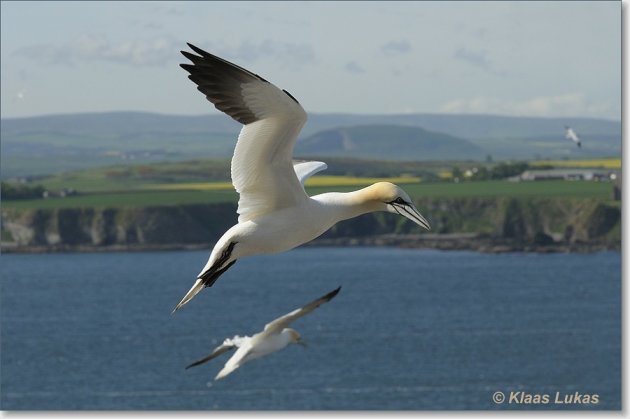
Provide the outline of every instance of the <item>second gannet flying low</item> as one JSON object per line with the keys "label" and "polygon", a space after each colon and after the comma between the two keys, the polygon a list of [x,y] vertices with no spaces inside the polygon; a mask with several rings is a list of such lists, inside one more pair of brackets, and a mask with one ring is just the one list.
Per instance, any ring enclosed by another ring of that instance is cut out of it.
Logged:
{"label": "second gannet flying low", "polygon": [[244,337],[236,336],[231,339],[227,339],[209,355],[188,365],[186,369],[205,363],[230,350],[239,348],[226,363],[224,367],[216,376],[215,380],[223,378],[247,362],[280,350],[293,343],[305,345],[299,333],[293,329],[286,327],[297,319],[309,313],[321,305],[329,301],[339,293],[341,287],[338,288],[304,306],[276,319],[265,326],[264,330],[250,337]]}
{"label": "second gannet flying low", "polygon": [[253,255],[283,252],[315,239],[338,222],[370,212],[385,211],[402,215],[428,230],[430,225],[415,207],[410,198],[400,187],[387,182],[379,182],[357,191],[346,193],[326,193],[309,197],[304,190],[304,183],[307,178],[327,167],[325,163],[314,161],[294,163],[292,159],[294,145],[298,135],[306,120],[306,113],[296,99],[285,90],[281,90],[258,75],[189,44],[188,45],[197,55],[185,51],[181,53],[193,63],[179,65],[190,73],[188,77],[215,107],[244,125],[239,135],[231,163],[231,175],[233,184],[240,197],[238,203],[238,223],[228,230],[216,243],[206,264],[192,287],[172,312],[183,306],[205,287],[212,286],[216,280],[240,258]]}
{"label": "second gannet flying low", "polygon": [[581,148],[581,141],[575,132],[571,127],[567,126],[565,126],[565,138],[572,141],[576,143],[579,148]]}

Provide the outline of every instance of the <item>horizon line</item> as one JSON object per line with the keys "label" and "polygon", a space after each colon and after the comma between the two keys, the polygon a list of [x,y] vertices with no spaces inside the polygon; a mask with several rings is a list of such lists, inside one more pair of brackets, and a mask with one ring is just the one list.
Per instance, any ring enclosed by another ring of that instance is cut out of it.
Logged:
{"label": "horizon line", "polygon": [[[424,112],[420,111],[416,112],[380,113],[367,113],[337,112],[334,111],[330,112],[309,112],[308,115],[339,115],[376,117],[381,116],[398,117],[423,115],[440,116],[469,117],[488,117],[509,118],[532,119],[583,119],[607,121],[618,123],[622,123],[622,118],[618,119],[613,119],[604,117],[582,116],[550,116],[528,115],[519,115],[492,113],[462,113],[440,112]],[[194,118],[212,116],[226,116],[220,111],[196,114],[165,113],[161,112],[138,110],[110,110],[104,111],[68,112],[43,114],[24,116],[0,116],[0,120],[18,120],[40,118],[63,117],[87,115],[128,114],[142,114],[169,117],[189,117]]]}

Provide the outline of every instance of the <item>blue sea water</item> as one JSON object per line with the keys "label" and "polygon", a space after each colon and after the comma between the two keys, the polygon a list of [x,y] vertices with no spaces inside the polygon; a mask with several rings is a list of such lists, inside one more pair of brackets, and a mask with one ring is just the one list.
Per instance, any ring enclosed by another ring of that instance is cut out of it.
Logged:
{"label": "blue sea water", "polygon": [[[170,311],[189,288],[208,255],[206,251],[25,255],[5,254],[1,256],[1,410],[141,409],[162,410],[296,410],[579,409],[621,409],[621,256],[617,251],[586,254],[498,254],[353,247],[349,248],[302,248],[283,254],[242,259],[216,283],[175,314]],[[212,379],[230,355],[185,371],[186,364],[208,353],[226,337],[259,331],[267,322],[341,285],[343,289],[334,300],[293,324],[309,345],[306,349],[296,345],[246,365],[220,382]],[[598,404],[555,404],[556,393],[563,397],[577,393],[598,396]],[[551,400],[545,404],[517,404],[515,399],[547,394]],[[500,390],[507,400],[495,404],[492,396]]]}

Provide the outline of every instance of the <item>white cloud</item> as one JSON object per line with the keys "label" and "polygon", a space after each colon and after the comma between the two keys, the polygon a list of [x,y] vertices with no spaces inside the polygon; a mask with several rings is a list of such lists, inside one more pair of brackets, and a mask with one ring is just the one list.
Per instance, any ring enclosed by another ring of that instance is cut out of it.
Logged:
{"label": "white cloud", "polygon": [[582,93],[569,93],[569,94],[550,96],[540,96],[527,99],[521,101],[479,96],[480,97],[456,99],[448,102],[439,108],[441,112],[450,113],[502,114],[502,115],[525,116],[600,116],[610,110],[610,105],[603,103],[590,103]]}
{"label": "white cloud", "polygon": [[181,43],[172,39],[158,38],[147,40],[130,40],[119,42],[110,42],[105,36],[91,35],[82,35],[73,40],[62,45],[38,44],[24,47],[15,51],[13,55],[34,60],[44,64],[71,65],[82,62],[106,61],[135,66],[161,66],[177,58]]}
{"label": "white cloud", "polygon": [[[208,43],[217,55],[231,60],[250,63],[263,59],[269,59],[280,60],[295,68],[315,61],[315,54],[312,45],[303,43],[282,42],[267,39],[256,42],[246,40],[236,45],[230,45],[223,43]],[[203,49],[207,49],[199,45]]]}
{"label": "white cloud", "polygon": [[[136,39],[113,42],[103,35],[83,35],[61,45],[45,44],[36,44],[20,48],[14,52],[14,56],[30,59],[46,65],[65,65],[72,66],[79,63],[90,62],[109,62],[132,66],[162,66],[181,59],[179,51],[186,48],[185,42],[170,38],[159,37],[152,39]],[[292,67],[298,67],[315,61],[315,54],[312,45],[287,42],[279,42],[267,39],[260,41],[246,41],[235,44],[228,44],[224,42],[211,42],[199,44],[198,46],[225,58],[239,62],[250,63],[263,59],[279,60]]]}

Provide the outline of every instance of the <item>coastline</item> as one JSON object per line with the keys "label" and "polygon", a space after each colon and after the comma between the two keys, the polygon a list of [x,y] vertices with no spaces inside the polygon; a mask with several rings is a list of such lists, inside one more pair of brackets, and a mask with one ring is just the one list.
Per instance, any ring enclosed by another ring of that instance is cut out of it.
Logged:
{"label": "coastline", "polygon": [[[420,233],[418,227],[383,213],[368,214],[338,223],[318,238],[303,246],[382,246],[447,250],[465,250],[489,253],[516,252],[593,252],[601,250],[616,250],[621,248],[621,212],[618,205],[593,199],[530,198],[526,199],[493,198],[431,199],[420,200],[419,206],[431,214],[432,231]],[[167,250],[210,250],[214,244],[235,221],[235,207],[233,203],[221,203],[130,208],[80,208],[17,210],[5,209],[1,211],[2,236],[0,251],[6,253],[106,252],[156,251]]]}
{"label": "coastline", "polygon": [[[539,243],[501,237],[480,233],[466,233],[432,234],[387,234],[355,237],[351,236],[330,238],[322,237],[300,246],[304,247],[391,247],[415,249],[431,249],[447,251],[475,251],[483,253],[506,253],[513,252],[536,253],[588,253],[600,251],[621,251],[621,243],[602,241],[551,242]],[[68,244],[46,245],[17,245],[3,241],[0,245],[0,253],[11,254],[79,253],[124,252],[211,250],[214,242],[189,244],[183,243],[157,244],[140,243],[105,245],[89,245],[85,244],[73,245]]]}

